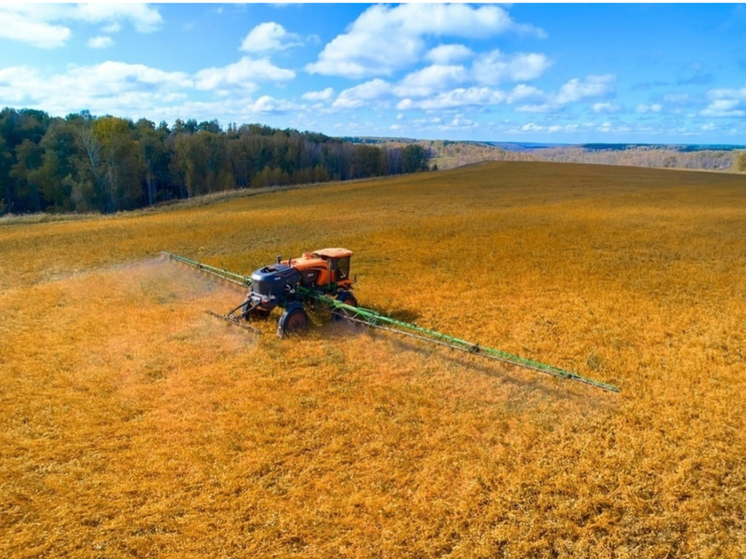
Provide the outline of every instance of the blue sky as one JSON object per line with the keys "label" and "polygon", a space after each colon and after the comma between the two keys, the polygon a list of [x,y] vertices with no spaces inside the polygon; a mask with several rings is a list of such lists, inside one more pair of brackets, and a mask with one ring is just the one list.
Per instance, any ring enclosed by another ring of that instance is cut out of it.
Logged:
{"label": "blue sky", "polygon": [[59,117],[88,108],[93,113],[171,122],[178,118],[243,123],[257,122],[336,135],[393,136],[432,139],[544,142],[746,143],[746,6],[733,4],[129,4],[0,4],[0,106],[39,108]]}

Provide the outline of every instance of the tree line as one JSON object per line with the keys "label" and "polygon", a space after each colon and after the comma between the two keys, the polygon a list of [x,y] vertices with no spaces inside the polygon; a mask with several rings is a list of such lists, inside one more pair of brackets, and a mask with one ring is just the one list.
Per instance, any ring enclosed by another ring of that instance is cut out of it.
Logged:
{"label": "tree line", "polygon": [[161,202],[231,189],[323,182],[408,173],[427,170],[430,153],[423,147],[415,144],[397,148],[356,144],[316,133],[274,128],[258,124],[229,125],[225,131],[217,121],[176,120],[172,127],[163,121],[158,125],[144,118],[137,121],[111,116],[96,117],[85,111],[63,117],[51,117],[41,110],[4,108],[0,113],[0,213],[59,212],[113,212],[140,208]]}

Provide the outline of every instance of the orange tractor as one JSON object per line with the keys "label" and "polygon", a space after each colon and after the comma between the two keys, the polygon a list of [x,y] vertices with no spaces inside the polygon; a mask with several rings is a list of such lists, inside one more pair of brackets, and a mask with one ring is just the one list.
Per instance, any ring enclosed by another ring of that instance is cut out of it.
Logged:
{"label": "orange tractor", "polygon": [[[298,258],[283,260],[278,256],[276,264],[266,266],[254,271],[250,277],[251,281],[250,290],[244,303],[226,316],[230,319],[240,319],[265,318],[278,306],[284,309],[278,324],[278,335],[282,336],[288,333],[295,333],[305,329],[309,320],[304,306],[317,300],[319,296],[335,297],[338,302],[357,308],[357,302],[351,291],[354,281],[350,276],[350,260],[353,251],[342,248],[328,248],[305,254]],[[341,313],[336,311],[334,316],[341,319]]]}

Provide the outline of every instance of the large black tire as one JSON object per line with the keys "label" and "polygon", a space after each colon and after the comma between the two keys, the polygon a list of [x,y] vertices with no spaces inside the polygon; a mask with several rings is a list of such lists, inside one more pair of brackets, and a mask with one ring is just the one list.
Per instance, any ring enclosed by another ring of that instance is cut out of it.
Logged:
{"label": "large black tire", "polygon": [[[338,301],[351,306],[357,307],[358,303],[356,299],[352,293],[347,291],[342,291],[337,297]],[[335,310],[332,314],[334,320],[339,321],[346,317],[350,316],[350,312],[343,310]]]}
{"label": "large black tire", "polygon": [[285,311],[280,318],[278,325],[278,336],[283,337],[289,335],[298,334],[302,332],[306,329],[309,320],[307,314],[303,308],[297,307],[286,311]]}

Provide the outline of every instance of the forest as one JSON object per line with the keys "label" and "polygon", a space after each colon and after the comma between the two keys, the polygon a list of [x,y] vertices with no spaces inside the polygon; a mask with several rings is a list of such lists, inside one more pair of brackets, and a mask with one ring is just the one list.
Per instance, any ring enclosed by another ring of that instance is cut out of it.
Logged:
{"label": "forest", "polygon": [[411,173],[428,169],[429,151],[422,146],[414,144],[401,147],[391,147],[356,144],[317,133],[275,129],[261,124],[229,124],[225,130],[217,121],[176,120],[171,128],[165,121],[158,124],[143,118],[137,121],[111,116],[95,117],[86,110],[63,118],[51,116],[41,110],[4,108],[0,113],[0,215],[39,212],[91,212],[112,213],[229,189],[312,183]]}

